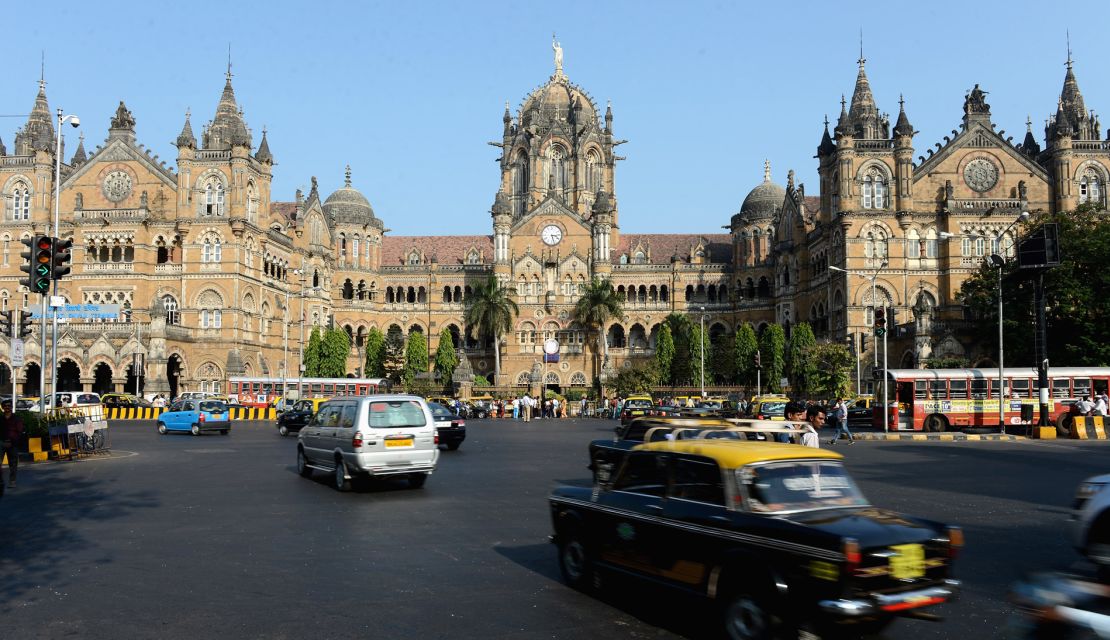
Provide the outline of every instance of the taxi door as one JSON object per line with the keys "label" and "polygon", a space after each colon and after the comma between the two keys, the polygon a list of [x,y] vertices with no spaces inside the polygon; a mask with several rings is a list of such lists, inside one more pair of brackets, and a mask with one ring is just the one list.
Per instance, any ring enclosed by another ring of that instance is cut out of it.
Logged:
{"label": "taxi door", "polygon": [[730,513],[727,509],[723,477],[719,466],[711,459],[698,456],[673,456],[671,463],[672,480],[665,504],[664,517],[675,526],[664,549],[658,556],[662,577],[685,588],[697,589],[706,583],[715,560],[722,557],[724,543],[722,538],[713,534],[714,529],[728,530],[731,522]]}
{"label": "taxi door", "polygon": [[598,503],[607,508],[598,512],[596,516],[599,520],[594,528],[597,533],[601,560],[627,570],[654,577],[660,576],[659,554],[666,542],[666,528],[663,518],[665,496],[668,479],[668,455],[655,452],[632,452],[627,456],[610,490],[600,493]]}

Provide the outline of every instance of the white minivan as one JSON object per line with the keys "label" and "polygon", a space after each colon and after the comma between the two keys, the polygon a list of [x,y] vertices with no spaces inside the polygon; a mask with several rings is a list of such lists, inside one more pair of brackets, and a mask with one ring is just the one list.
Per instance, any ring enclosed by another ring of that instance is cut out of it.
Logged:
{"label": "white minivan", "polygon": [[352,479],[371,477],[405,475],[412,487],[420,488],[435,468],[439,454],[435,422],[424,399],[413,395],[370,395],[372,396],[336,398],[321,404],[315,416],[299,433],[297,451],[297,470],[304,477],[310,477],[314,468],[333,474],[334,487],[342,492],[350,489]]}

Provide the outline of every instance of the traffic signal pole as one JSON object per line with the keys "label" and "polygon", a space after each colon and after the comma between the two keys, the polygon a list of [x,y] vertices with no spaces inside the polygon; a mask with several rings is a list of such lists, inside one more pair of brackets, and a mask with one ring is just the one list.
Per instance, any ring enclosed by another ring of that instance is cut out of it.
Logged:
{"label": "traffic signal pole", "polygon": [[888,350],[887,333],[884,329],[882,337],[883,341],[882,397],[883,415],[883,423],[884,433],[889,433],[889,419],[888,390],[889,378],[887,369],[888,365]]}
{"label": "traffic signal pole", "polygon": [[47,302],[47,297],[45,294],[41,296],[40,331],[41,361],[39,380],[40,410],[40,415],[46,416],[46,401],[45,372],[47,364],[46,332]]}

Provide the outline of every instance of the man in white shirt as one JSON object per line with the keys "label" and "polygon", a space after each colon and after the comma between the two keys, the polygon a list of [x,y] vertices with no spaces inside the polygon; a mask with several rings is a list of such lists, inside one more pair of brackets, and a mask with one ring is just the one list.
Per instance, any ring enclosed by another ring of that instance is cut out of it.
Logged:
{"label": "man in white shirt", "polygon": [[1088,396],[1085,396],[1076,403],[1076,408],[1081,416],[1088,416],[1095,405],[1090,401]]}
{"label": "man in white shirt", "polygon": [[808,408],[806,414],[806,419],[808,423],[803,429],[801,440],[802,445],[816,448],[820,448],[820,439],[817,430],[825,425],[826,419],[826,412],[824,407],[815,405]]}

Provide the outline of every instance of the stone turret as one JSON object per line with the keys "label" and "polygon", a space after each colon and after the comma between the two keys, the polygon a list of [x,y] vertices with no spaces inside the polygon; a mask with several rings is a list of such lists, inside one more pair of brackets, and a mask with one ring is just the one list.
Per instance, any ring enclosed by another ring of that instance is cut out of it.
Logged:
{"label": "stone turret", "polygon": [[35,151],[41,151],[52,152],[54,147],[54,128],[45,91],[45,80],[40,80],[38,93],[36,97],[34,106],[23,128],[18,131],[15,138],[14,155],[21,156],[33,155]]}

